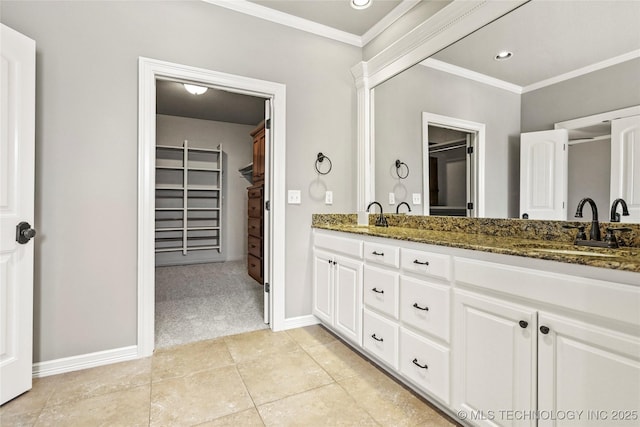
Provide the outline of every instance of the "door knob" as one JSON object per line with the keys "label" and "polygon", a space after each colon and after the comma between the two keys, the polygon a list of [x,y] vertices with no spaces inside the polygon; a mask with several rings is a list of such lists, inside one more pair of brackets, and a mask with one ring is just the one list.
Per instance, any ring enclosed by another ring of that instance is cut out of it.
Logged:
{"label": "door knob", "polygon": [[16,227],[16,241],[20,244],[25,244],[36,235],[36,232],[31,226],[28,222],[23,221],[19,223]]}
{"label": "door knob", "polygon": [[519,326],[524,329],[527,328],[528,324],[528,322],[526,321],[523,320],[519,321]]}
{"label": "door knob", "polygon": [[541,333],[546,335],[547,334],[551,331],[550,330],[547,326],[540,326],[540,328],[539,328]]}

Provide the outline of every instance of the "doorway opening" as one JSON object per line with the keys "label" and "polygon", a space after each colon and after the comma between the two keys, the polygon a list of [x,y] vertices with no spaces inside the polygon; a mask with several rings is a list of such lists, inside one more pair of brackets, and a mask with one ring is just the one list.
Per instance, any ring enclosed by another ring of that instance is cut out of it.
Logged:
{"label": "doorway opening", "polygon": [[[264,299],[262,255],[264,251],[262,202],[251,197],[257,188],[262,193],[264,186],[264,125],[267,99],[197,85],[201,83],[159,79],[156,83],[155,288],[155,349],[268,328],[269,319]],[[254,136],[260,130],[262,137],[259,153],[254,150]],[[242,174],[248,168],[254,173]]]}
{"label": "doorway opening", "polygon": [[478,159],[482,152],[481,150],[484,145],[484,125],[454,118],[427,113],[423,113],[423,186],[424,208],[425,215],[477,217],[482,215],[482,199],[483,189],[478,168]]}
{"label": "doorway opening", "polygon": [[[241,157],[235,156],[238,163],[231,169],[230,146],[222,141],[212,141],[204,125],[203,137],[196,136],[192,142],[176,134],[177,130],[193,132],[193,120],[207,121],[199,118],[164,115],[157,115],[160,96],[155,90],[165,83],[183,91],[182,82],[209,88],[217,95],[229,95],[236,98],[258,98],[263,104],[269,126],[264,141],[264,179],[263,192],[266,209],[260,205],[264,235],[262,246],[264,257],[262,294],[264,303],[262,321],[275,331],[282,329],[284,320],[284,257],[285,129],[285,85],[145,58],[139,59],[139,187],[138,232],[138,356],[143,357],[151,355],[155,347],[156,293],[156,259],[158,253],[175,252],[171,257],[163,255],[157,259],[166,263],[179,264],[175,259],[191,258],[202,270],[207,264],[213,271],[199,271],[205,281],[215,275],[219,278],[242,269],[235,265],[225,273],[214,269],[225,263],[211,263],[202,261],[223,261],[235,244],[235,255],[243,251],[245,260],[248,254],[246,234],[225,233],[225,217],[230,225],[230,217],[247,218],[236,210],[225,212],[225,190],[229,192],[230,176],[235,173],[235,180],[245,180],[242,203],[246,203],[248,183],[238,170],[247,165]],[[170,224],[169,230],[160,230],[164,238],[158,246],[157,213],[161,212],[162,221]],[[169,196],[157,202],[156,193],[164,181],[166,191],[176,191],[174,200]],[[246,151],[253,154],[251,135],[256,123],[244,129],[248,131]],[[165,143],[171,147],[167,149],[172,154],[160,156],[158,152]],[[219,130],[226,125],[208,123]],[[182,165],[177,165],[181,159],[174,152],[183,153]],[[165,292],[179,294],[184,288]],[[165,162],[170,162],[168,167],[155,168]],[[215,310],[207,314],[215,321]],[[182,110],[186,104],[181,103],[177,107]],[[173,212],[170,217],[162,217],[168,212]],[[227,112],[229,104],[222,101]],[[158,248],[172,250],[156,252]],[[174,237],[167,235],[178,231]]]}

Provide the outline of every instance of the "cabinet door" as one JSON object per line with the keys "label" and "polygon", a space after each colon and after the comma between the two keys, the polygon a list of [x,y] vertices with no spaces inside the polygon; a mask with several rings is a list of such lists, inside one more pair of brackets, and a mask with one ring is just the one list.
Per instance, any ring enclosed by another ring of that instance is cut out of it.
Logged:
{"label": "cabinet door", "polygon": [[505,415],[505,411],[530,411],[536,409],[536,312],[528,308],[459,290],[455,294],[454,364],[453,371],[454,378],[453,389],[454,406],[456,410],[465,410],[469,415],[469,420],[475,420],[480,425],[502,425],[507,426],[526,425],[535,426],[535,420],[527,419],[511,419]]}
{"label": "cabinet door", "polygon": [[640,341],[638,337],[626,335],[568,319],[543,313],[539,313],[538,348],[539,379],[538,404],[539,410],[551,413],[573,413],[580,417],[578,422],[565,419],[545,419],[539,421],[539,426],[579,425],[584,426],[638,426],[640,413]]}
{"label": "cabinet door", "polygon": [[333,257],[328,253],[320,251],[314,251],[313,262],[313,314],[323,321],[329,324],[333,324]]}
{"label": "cabinet door", "polygon": [[338,332],[348,339],[359,345],[362,345],[361,335],[362,321],[362,287],[363,263],[346,258],[340,257],[335,257],[334,272],[335,308],[334,326]]}

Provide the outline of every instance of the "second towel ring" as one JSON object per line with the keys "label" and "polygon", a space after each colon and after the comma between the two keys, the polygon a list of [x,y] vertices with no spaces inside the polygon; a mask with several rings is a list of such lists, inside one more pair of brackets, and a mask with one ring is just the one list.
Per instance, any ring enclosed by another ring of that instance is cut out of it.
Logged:
{"label": "second towel ring", "polygon": [[[332,169],[332,164],[331,160],[327,156],[320,152],[319,152],[316,159],[315,164],[315,169],[319,175],[327,175]],[[326,172],[322,172],[319,170],[319,166],[324,160],[328,160],[329,167],[327,171]]]}
{"label": "second towel ring", "polygon": [[[395,161],[396,172],[398,176],[400,179],[404,179],[408,177],[409,173],[409,168],[407,164],[399,160]],[[406,169],[406,174],[401,174],[401,171],[403,165]]]}

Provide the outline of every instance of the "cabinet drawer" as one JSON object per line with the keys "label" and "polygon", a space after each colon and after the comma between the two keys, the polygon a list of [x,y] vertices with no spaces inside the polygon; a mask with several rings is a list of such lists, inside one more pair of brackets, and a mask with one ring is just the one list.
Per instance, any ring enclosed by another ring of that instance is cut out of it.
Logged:
{"label": "cabinet drawer", "polygon": [[401,290],[400,305],[400,317],[403,322],[416,328],[449,342],[450,306],[450,289],[445,286],[441,286],[429,283],[404,276],[401,276],[400,281]]}
{"label": "cabinet drawer", "polygon": [[397,268],[399,265],[399,248],[381,244],[366,242],[364,244],[364,258],[368,261]]}
{"label": "cabinet drawer", "polygon": [[258,258],[262,258],[262,240],[258,238],[253,236],[249,236],[248,239],[248,253]]}
{"label": "cabinet drawer", "polygon": [[248,255],[248,271],[249,275],[258,281],[262,283],[262,263],[260,259],[252,255]]}
{"label": "cabinet drawer", "polygon": [[249,218],[248,221],[248,234],[251,236],[257,237],[261,237],[262,235],[262,220],[259,218]]}
{"label": "cabinet drawer", "polygon": [[323,248],[335,252],[361,259],[362,257],[362,241],[355,239],[345,238],[327,234],[321,232],[317,232],[314,236],[314,245],[319,248]]}
{"label": "cabinet drawer", "polygon": [[262,209],[262,198],[249,198],[248,201],[248,216],[254,218],[259,218],[261,217]]}
{"label": "cabinet drawer", "polygon": [[398,289],[399,277],[398,273],[392,272],[369,266],[364,266],[364,303],[368,306],[389,315],[396,319],[398,318],[398,298],[399,294]]}
{"label": "cabinet drawer", "polygon": [[398,337],[399,329],[398,325],[380,316],[365,309],[364,312],[363,338],[363,346],[380,359],[395,369],[398,367]]}
{"label": "cabinet drawer", "polygon": [[401,265],[404,271],[442,279],[449,281],[451,277],[451,265],[450,256],[421,251],[401,248]]}
{"label": "cabinet drawer", "polygon": [[400,345],[399,360],[400,370],[402,374],[427,392],[437,397],[447,404],[449,403],[449,350],[445,347],[441,346],[407,330],[401,328],[400,335]]}
{"label": "cabinet drawer", "polygon": [[253,187],[248,189],[248,195],[249,199],[254,198],[262,198],[262,187]]}

